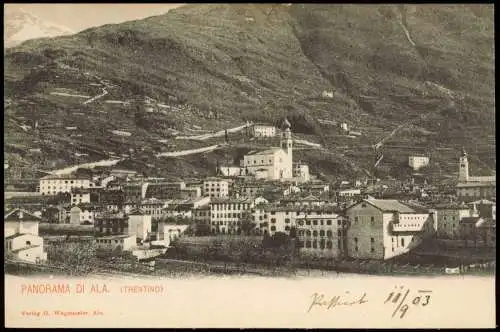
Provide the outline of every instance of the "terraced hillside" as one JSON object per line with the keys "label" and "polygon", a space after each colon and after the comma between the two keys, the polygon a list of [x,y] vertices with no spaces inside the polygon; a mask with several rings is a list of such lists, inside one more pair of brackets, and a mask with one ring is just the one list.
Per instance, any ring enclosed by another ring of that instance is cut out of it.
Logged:
{"label": "terraced hillside", "polygon": [[[30,172],[37,168],[48,169],[115,156],[131,158],[129,166],[152,172],[203,174],[223,153],[237,160],[238,153],[235,144],[226,145],[222,151],[175,159],[154,157],[161,152],[199,148],[224,141],[224,136],[211,142],[175,139],[175,135],[197,135],[242,125],[249,121],[278,123],[287,115],[297,136],[323,145],[322,153],[304,150],[296,156],[311,163],[316,171],[332,176],[377,172],[373,164],[380,154],[386,156],[381,163],[393,169],[399,168],[410,153],[430,153],[434,169],[446,174],[455,172],[460,148],[464,146],[472,157],[471,168],[477,174],[488,173],[495,169],[494,146],[494,65],[492,5],[329,5],[212,4],[182,6],[161,16],[89,29],[71,36],[29,41],[5,51],[5,160]],[[362,135],[352,137],[332,123],[343,123]],[[231,133],[232,141],[249,145],[249,140]]]}

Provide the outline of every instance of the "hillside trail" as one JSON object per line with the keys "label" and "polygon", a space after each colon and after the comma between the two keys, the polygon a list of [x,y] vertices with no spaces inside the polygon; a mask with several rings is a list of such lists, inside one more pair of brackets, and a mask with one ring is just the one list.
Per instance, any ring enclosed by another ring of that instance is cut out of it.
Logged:
{"label": "hillside trail", "polygon": [[200,135],[190,136],[176,136],[176,139],[197,140],[206,140],[212,138],[219,137],[223,137],[227,130],[227,133],[235,133],[252,126],[254,122],[249,122],[244,125],[239,126],[215,132],[215,133],[204,134]]}

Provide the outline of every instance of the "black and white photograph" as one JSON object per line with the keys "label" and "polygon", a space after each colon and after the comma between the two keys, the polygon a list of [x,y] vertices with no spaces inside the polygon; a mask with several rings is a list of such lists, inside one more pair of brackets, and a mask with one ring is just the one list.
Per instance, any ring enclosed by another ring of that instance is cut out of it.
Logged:
{"label": "black and white photograph", "polygon": [[13,3],[4,5],[4,236],[5,312],[6,327],[156,327],[408,328],[495,327],[496,199],[494,4],[471,4],[183,3]]}

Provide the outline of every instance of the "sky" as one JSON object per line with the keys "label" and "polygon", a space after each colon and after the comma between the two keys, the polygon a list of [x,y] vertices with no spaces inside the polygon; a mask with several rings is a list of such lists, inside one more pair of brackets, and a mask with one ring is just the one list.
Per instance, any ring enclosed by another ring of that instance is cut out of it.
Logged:
{"label": "sky", "polygon": [[145,18],[151,16],[160,15],[165,13],[169,10],[180,6],[183,4],[167,3],[127,4],[83,4],[85,3],[71,4],[66,3],[48,4],[35,3],[33,4],[4,4],[5,15],[8,15],[9,11],[20,9],[37,16],[43,20],[68,27],[76,32],[92,27],[106,24],[115,23]]}

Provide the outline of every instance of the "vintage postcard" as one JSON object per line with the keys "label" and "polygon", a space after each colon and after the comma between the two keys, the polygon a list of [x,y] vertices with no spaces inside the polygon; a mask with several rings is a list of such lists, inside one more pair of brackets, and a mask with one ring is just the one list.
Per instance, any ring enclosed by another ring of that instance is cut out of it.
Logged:
{"label": "vintage postcard", "polygon": [[142,4],[4,4],[4,215],[5,327],[30,328],[46,327],[275,328],[495,328],[496,207],[495,88],[493,4],[184,4],[164,3]]}

